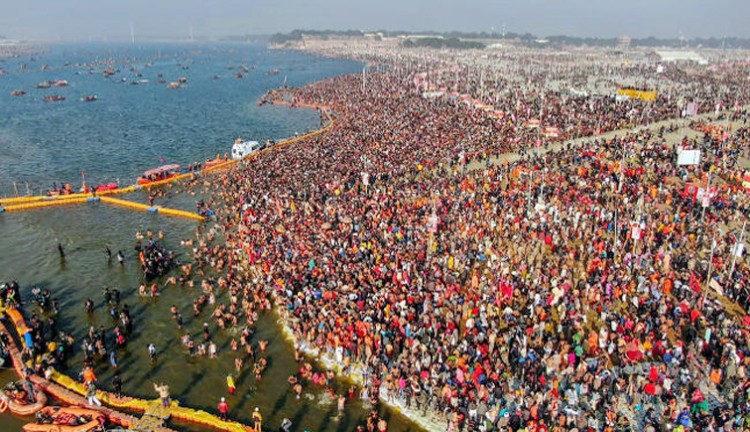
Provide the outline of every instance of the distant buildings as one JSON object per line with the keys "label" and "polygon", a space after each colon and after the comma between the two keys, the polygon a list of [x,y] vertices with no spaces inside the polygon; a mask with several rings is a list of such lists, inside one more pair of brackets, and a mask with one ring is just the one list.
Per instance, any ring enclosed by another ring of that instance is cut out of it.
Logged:
{"label": "distant buildings", "polygon": [[669,63],[692,62],[702,65],[708,64],[709,61],[695,51],[676,51],[656,50],[654,54],[656,58],[657,56],[659,61]]}
{"label": "distant buildings", "polygon": [[630,36],[625,35],[618,37],[618,41],[617,48],[622,51],[626,50],[630,47],[631,41],[632,40]]}

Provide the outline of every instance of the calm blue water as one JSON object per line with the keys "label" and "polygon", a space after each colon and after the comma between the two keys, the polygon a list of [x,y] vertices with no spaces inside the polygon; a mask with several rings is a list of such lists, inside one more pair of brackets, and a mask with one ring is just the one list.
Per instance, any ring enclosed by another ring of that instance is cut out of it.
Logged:
{"label": "calm blue water", "polygon": [[[91,184],[120,180],[124,184],[132,184],[139,173],[160,164],[161,158],[184,165],[228,152],[235,138],[263,140],[277,139],[315,128],[319,125],[319,114],[310,110],[292,110],[284,107],[256,106],[258,99],[268,90],[282,85],[286,76],[288,85],[297,86],[312,81],[358,70],[357,63],[329,59],[285,51],[270,50],[258,45],[145,44],[141,45],[68,45],[51,47],[47,53],[6,60],[2,67],[9,73],[0,76],[0,196],[15,194],[14,181],[20,194],[25,194],[27,187],[36,193],[54,181],[78,184],[83,170]],[[67,80],[70,86],[62,88],[36,89],[36,84],[46,80]],[[184,76],[189,81],[181,89],[171,90],[159,82],[159,73],[167,83]],[[55,94],[66,96],[66,101],[45,103],[42,97]],[[106,79],[102,73],[109,64],[120,72]],[[98,101],[81,103],[80,97],[96,94]],[[254,70],[243,72],[243,79],[233,77],[243,65]],[[11,97],[10,92],[21,88],[28,93],[21,97]],[[135,79],[149,80],[147,84],[131,85]],[[281,70],[277,75],[267,74],[272,68]]]}

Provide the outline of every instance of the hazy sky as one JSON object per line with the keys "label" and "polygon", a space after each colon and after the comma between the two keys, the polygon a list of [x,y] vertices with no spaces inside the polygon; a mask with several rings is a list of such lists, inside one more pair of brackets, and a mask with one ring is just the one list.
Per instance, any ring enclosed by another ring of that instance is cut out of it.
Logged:
{"label": "hazy sky", "polygon": [[682,35],[687,37],[726,36],[750,37],[750,0],[0,0],[0,35],[14,38],[37,39],[72,39],[129,38],[131,21],[137,37],[162,36],[188,37],[192,25],[195,36],[223,36],[237,34],[264,34],[289,31],[293,29],[431,30],[490,31],[493,26],[500,33],[504,23],[508,32],[530,32],[540,36],[563,34],[578,36],[617,36],[626,34],[635,37],[674,37]]}

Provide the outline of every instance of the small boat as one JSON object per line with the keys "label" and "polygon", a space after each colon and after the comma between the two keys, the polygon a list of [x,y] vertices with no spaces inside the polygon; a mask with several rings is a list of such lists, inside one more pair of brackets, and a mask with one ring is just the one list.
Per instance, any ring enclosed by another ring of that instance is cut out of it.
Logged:
{"label": "small boat", "polygon": [[171,82],[167,85],[167,89],[177,89],[181,88],[181,84],[178,82]]}
{"label": "small boat", "polygon": [[231,151],[232,159],[239,160],[244,158],[249,155],[260,151],[264,147],[257,141],[243,141],[242,139],[238,138],[234,143]]}
{"label": "small boat", "polygon": [[20,90],[13,90],[10,94],[10,95],[15,97],[20,96],[22,96],[26,94],[27,93],[23,90],[19,89]]}
{"label": "small boat", "polygon": [[215,80],[219,80],[221,77],[218,75],[214,75],[213,78]]}
{"label": "small boat", "polygon": [[187,83],[188,80],[187,79],[185,76],[182,76],[178,78],[178,82],[181,84],[183,84]]}
{"label": "small boat", "polygon": [[268,75],[278,75],[280,72],[280,70],[278,69],[273,69],[268,72]]}
{"label": "small boat", "polygon": [[118,188],[118,184],[116,183],[111,182],[109,183],[104,183],[97,186],[93,189],[97,192],[107,191],[114,190]]}
{"label": "small boat", "polygon": [[22,430],[25,432],[89,432],[101,427],[106,421],[105,415],[97,411],[83,408],[51,406],[43,409],[36,413],[37,423],[31,423],[23,426]]}
{"label": "small boat", "polygon": [[243,74],[239,72],[238,71],[235,75],[235,77],[239,79],[243,78]]}
{"label": "small boat", "polygon": [[47,102],[51,102],[64,101],[65,99],[65,97],[61,95],[49,95],[44,97],[44,101]]}
{"label": "small boat", "polygon": [[0,391],[0,412],[4,411],[8,408],[13,414],[25,416],[33,415],[47,405],[47,397],[45,393],[37,387],[32,385],[34,396],[33,400],[28,400],[28,395],[27,391],[22,384],[18,383],[10,382]]}
{"label": "small boat", "polygon": [[51,83],[48,81],[43,81],[39,83],[36,86],[37,89],[47,89],[51,87]]}
{"label": "small boat", "polygon": [[207,160],[203,165],[203,169],[211,168],[212,167],[223,164],[229,161],[231,159],[229,159],[227,154],[225,154],[223,158],[218,154],[217,154],[215,158],[210,160]]}
{"label": "small boat", "polygon": [[180,170],[180,165],[176,164],[168,164],[157,168],[146,171],[137,180],[138,184],[144,185],[159,181],[165,180],[174,177],[178,175]]}
{"label": "small boat", "polygon": [[131,81],[131,85],[135,85],[146,84],[150,81],[147,79],[139,79]]}
{"label": "small boat", "polygon": [[110,67],[106,69],[102,72],[105,77],[108,77],[113,75],[116,73],[115,69],[114,69]]}
{"label": "small boat", "polygon": [[67,183],[69,184],[62,185],[62,183],[59,189],[54,188],[50,188],[47,192],[48,196],[61,196],[73,194],[74,192],[71,184]]}
{"label": "small boat", "polygon": [[97,96],[95,95],[86,95],[88,96],[81,97],[81,99],[79,100],[86,102],[92,102],[97,100]]}
{"label": "small boat", "polygon": [[56,87],[67,87],[69,83],[68,82],[67,80],[53,80],[50,84]]}

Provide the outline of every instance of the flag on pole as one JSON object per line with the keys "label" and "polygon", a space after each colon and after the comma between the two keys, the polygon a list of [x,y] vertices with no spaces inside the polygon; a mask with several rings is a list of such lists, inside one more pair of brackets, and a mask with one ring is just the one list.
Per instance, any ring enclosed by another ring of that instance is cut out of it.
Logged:
{"label": "flag on pole", "polygon": [[717,280],[713,278],[712,277],[709,283],[709,287],[713,288],[715,291],[721,295],[725,295],[724,294],[723,288],[721,284],[719,284]]}

